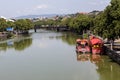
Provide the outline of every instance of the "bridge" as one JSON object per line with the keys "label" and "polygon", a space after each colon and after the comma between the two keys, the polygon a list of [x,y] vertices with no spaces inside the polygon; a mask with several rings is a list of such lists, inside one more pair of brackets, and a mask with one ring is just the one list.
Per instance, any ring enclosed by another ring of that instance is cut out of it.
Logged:
{"label": "bridge", "polygon": [[45,29],[49,30],[62,31],[68,31],[70,29],[66,26],[34,26],[34,31],[37,32],[37,29]]}

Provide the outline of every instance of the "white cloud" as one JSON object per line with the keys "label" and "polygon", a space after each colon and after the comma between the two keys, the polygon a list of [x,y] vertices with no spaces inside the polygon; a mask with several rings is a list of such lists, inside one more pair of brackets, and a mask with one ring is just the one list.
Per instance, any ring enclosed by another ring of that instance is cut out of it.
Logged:
{"label": "white cloud", "polygon": [[48,5],[44,4],[42,4],[37,6],[36,5],[36,9],[44,9],[48,8]]}

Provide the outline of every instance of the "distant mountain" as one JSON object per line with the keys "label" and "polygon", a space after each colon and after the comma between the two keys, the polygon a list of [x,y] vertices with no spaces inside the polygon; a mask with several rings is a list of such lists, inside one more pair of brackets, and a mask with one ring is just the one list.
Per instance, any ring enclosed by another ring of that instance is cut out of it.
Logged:
{"label": "distant mountain", "polygon": [[41,15],[27,15],[23,16],[15,17],[15,19],[26,19],[31,18],[31,19],[35,18],[46,17],[48,18],[53,17],[59,15],[65,15],[63,14],[43,14]]}

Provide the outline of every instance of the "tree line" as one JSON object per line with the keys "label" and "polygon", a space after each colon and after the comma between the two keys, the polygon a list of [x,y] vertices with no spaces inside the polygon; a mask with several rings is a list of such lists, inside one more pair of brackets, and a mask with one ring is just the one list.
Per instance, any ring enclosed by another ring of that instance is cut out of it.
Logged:
{"label": "tree line", "polygon": [[79,13],[67,15],[67,17],[63,16],[57,16],[53,19],[50,19],[50,18],[37,21],[33,22],[31,20],[27,19],[23,19],[17,20],[14,22],[7,21],[7,23],[4,19],[0,19],[0,31],[4,31],[6,27],[10,26],[14,27],[15,30],[28,30],[34,27],[35,26],[43,26],[45,25],[50,27],[51,26],[64,26],[68,27],[71,31],[81,34],[84,32],[90,31],[94,34],[100,36],[104,38],[112,39],[113,40],[120,37],[120,0],[111,0],[110,4],[104,9],[105,10],[100,12],[96,15],[97,14],[81,14]]}
{"label": "tree line", "polygon": [[98,12],[100,13],[96,15],[94,14],[88,15],[90,14],[81,14],[77,13],[77,14],[68,15],[68,17],[58,17],[56,20],[50,19],[37,21],[33,24],[41,26],[44,24],[44,25],[55,26],[59,25],[60,26],[65,26],[67,27],[72,31],[82,34],[83,32],[90,31],[94,34],[100,36],[104,38],[112,39],[113,40],[120,37],[120,0],[111,0],[110,4],[106,7],[107,8],[103,10],[105,11]]}
{"label": "tree line", "polygon": [[10,27],[15,29],[13,30],[15,30],[19,31],[17,30],[21,31],[25,31],[30,29],[33,28],[33,22],[29,19],[21,19],[13,21],[7,21],[6,19],[2,18],[0,18],[0,32],[6,31],[6,28]]}

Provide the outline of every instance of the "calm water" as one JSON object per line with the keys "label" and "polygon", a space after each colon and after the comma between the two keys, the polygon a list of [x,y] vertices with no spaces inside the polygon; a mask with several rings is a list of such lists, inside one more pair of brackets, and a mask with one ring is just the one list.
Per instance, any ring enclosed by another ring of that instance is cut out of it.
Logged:
{"label": "calm water", "polygon": [[81,59],[79,54],[77,55],[75,51],[75,41],[79,36],[76,35],[71,33],[59,33],[48,31],[40,30],[36,33],[32,33],[31,35],[22,37],[22,36],[12,39],[0,42],[0,80],[120,80],[120,65],[117,64],[113,62],[106,56],[101,56],[95,55],[97,56],[87,55],[83,54]]}

